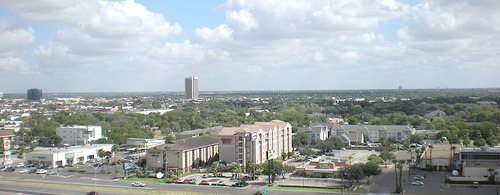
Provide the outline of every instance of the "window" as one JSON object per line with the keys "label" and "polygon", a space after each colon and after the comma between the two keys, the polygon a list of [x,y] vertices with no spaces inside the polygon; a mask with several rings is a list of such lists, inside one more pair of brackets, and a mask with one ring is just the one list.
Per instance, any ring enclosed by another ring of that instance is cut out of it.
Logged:
{"label": "window", "polygon": [[243,137],[238,137],[238,139],[239,141],[243,141]]}

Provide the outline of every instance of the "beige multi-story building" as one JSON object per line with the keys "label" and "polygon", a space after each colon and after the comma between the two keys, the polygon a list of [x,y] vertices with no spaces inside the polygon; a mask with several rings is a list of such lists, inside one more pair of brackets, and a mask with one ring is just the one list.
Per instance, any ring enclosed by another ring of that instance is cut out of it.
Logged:
{"label": "beige multi-story building", "polygon": [[206,165],[213,161],[215,156],[218,152],[218,147],[219,143],[217,138],[208,136],[199,136],[184,139],[176,140],[171,143],[164,144],[149,148],[147,150],[146,158],[147,166],[160,170],[165,170],[166,166],[168,170],[176,171],[180,169],[183,173],[190,172],[194,168]]}
{"label": "beige multi-story building", "polygon": [[267,155],[270,151],[270,159],[276,159],[289,152],[292,152],[292,126],[287,122],[276,120],[269,122],[257,122],[252,125],[242,125],[239,127],[226,127],[222,129],[218,136],[219,140],[219,159],[223,162],[230,163],[234,162],[245,166],[247,162],[251,160],[254,164],[260,164],[268,160]]}

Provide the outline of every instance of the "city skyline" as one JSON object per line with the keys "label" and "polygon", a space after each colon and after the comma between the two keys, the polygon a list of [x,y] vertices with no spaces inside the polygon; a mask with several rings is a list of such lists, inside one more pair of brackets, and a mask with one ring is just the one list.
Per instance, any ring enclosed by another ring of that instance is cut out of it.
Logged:
{"label": "city skyline", "polygon": [[397,89],[399,85],[406,89],[462,88],[498,88],[500,69],[500,40],[497,36],[500,32],[500,1],[464,1],[451,3],[436,0],[324,1],[241,1],[227,0],[184,2],[173,1],[121,0],[114,1],[96,0],[70,0],[61,2],[45,0],[29,1],[0,0],[0,91],[4,93],[24,93],[26,89],[39,88],[48,93],[67,92],[129,92],[184,91],[182,81],[186,75],[195,75],[203,80],[199,87],[205,91],[340,90],[377,89]]}

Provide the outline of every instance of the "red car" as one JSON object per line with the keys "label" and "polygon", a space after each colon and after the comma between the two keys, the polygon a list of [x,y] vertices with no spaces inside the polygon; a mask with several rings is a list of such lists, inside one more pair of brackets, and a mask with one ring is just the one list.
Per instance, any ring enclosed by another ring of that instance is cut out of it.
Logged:
{"label": "red car", "polygon": [[171,181],[174,183],[176,183],[181,179],[179,178],[175,178]]}

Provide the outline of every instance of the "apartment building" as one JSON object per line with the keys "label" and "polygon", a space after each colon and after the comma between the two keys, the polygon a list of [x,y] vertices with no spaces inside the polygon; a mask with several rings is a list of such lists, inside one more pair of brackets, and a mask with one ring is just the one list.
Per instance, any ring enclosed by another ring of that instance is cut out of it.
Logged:
{"label": "apartment building", "polygon": [[[416,130],[410,126],[404,125],[332,125],[331,128],[331,136],[339,137],[344,134],[348,135],[351,134],[363,134],[365,141],[375,142],[379,142],[382,137],[389,138],[393,138],[397,140],[403,140],[409,137],[410,135],[415,134]],[[360,139],[355,139],[358,141]]]}
{"label": "apartment building", "polygon": [[298,132],[304,132],[308,137],[308,143],[313,144],[319,141],[322,141],[327,140],[330,132],[330,128],[328,126],[321,124],[317,124],[317,125],[306,127],[300,127],[298,128]]}
{"label": "apartment building", "polygon": [[234,162],[245,166],[249,160],[256,164],[260,164],[268,160],[267,153],[271,159],[281,158],[282,155],[292,151],[292,126],[287,122],[276,120],[269,122],[257,122],[252,125],[242,125],[239,127],[226,127],[222,129],[218,135],[219,141],[219,159],[224,162],[228,163],[232,163]]}
{"label": "apartment building", "polygon": [[100,126],[70,126],[68,127],[64,127],[56,128],[56,134],[62,138],[63,139],[62,144],[70,145],[70,146],[87,144],[98,139],[103,138],[102,133],[102,127]]}

